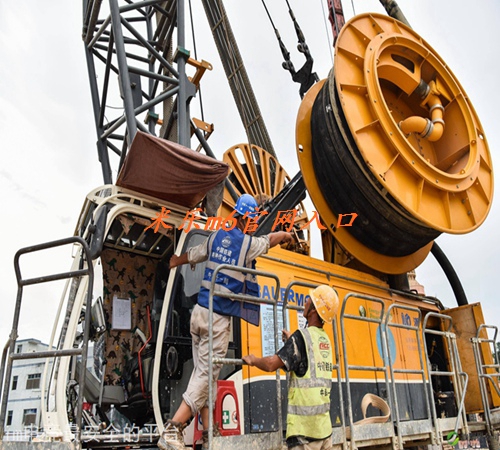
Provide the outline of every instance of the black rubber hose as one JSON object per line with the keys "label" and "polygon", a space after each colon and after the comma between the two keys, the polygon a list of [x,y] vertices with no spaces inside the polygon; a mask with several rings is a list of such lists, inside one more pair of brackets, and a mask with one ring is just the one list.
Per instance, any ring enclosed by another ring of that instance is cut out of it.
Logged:
{"label": "black rubber hose", "polygon": [[459,278],[452,265],[442,250],[435,241],[431,249],[432,253],[443,270],[451,286],[457,301],[458,306],[463,306],[469,304],[464,290]]}
{"label": "black rubber hose", "polygon": [[[410,214],[401,207],[387,192],[374,176],[366,165],[351,135],[338,98],[330,99],[330,85],[333,81],[331,77],[325,83],[318,95],[313,106],[311,120],[313,168],[322,193],[330,208],[336,215],[343,214],[357,213],[358,215],[352,226],[346,228],[359,242],[378,253],[394,257],[405,256],[412,254],[439,236],[440,232],[409,218]],[[349,145],[345,142],[334,114],[334,107],[337,112],[342,127],[347,134]],[[327,224],[332,228],[338,224]]]}

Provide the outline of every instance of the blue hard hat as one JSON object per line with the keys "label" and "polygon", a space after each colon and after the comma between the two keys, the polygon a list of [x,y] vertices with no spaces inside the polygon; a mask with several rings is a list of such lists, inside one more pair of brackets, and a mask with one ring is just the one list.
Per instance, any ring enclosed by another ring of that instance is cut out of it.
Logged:
{"label": "blue hard hat", "polygon": [[242,194],[238,199],[234,208],[235,211],[242,216],[246,213],[248,217],[254,217],[257,213],[257,208],[258,206],[256,200],[251,195],[247,194]]}

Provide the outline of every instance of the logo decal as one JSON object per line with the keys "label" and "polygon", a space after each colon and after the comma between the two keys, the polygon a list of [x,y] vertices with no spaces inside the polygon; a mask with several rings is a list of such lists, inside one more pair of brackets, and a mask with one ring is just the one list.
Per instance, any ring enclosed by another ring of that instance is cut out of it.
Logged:
{"label": "logo decal", "polygon": [[327,358],[329,356],[330,348],[330,343],[327,338],[321,337],[319,339],[319,350],[323,358]]}
{"label": "logo decal", "polygon": [[225,236],[222,241],[222,245],[224,248],[228,248],[231,244],[231,238],[229,236]]}

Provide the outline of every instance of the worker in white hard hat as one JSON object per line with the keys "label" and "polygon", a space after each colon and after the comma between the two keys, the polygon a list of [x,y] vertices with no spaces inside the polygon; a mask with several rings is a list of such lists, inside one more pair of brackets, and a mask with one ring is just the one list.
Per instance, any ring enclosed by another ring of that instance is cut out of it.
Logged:
{"label": "worker in white hard hat", "polygon": [[281,368],[290,373],[288,391],[288,404],[286,437],[288,449],[297,450],[327,450],[333,448],[331,439],[332,427],[330,416],[330,393],[333,367],[332,346],[330,339],[323,328],[325,322],[331,323],[337,312],[339,305],[339,298],[334,289],[326,285],[321,285],[310,292],[305,304],[303,315],[307,321],[307,327],[293,333],[283,330],[283,335],[286,341],[283,347],[274,355],[260,358],[253,355],[244,356],[243,360],[251,366],[255,366],[264,371],[271,372]]}
{"label": "worker in white hard hat", "polygon": [[[179,256],[173,255],[170,261],[170,269],[186,263],[193,265],[200,262],[207,261],[204,275],[196,304],[191,314],[190,327],[193,344],[193,356],[194,368],[181,404],[171,419],[167,421],[165,428],[158,442],[158,446],[163,450],[176,450],[185,449],[182,432],[187,421],[200,412],[204,429],[202,449],[208,448],[208,436],[206,431],[208,427],[208,375],[209,315],[208,306],[210,285],[214,271],[222,263],[254,269],[256,258],[280,243],[292,242],[294,238],[292,233],[280,231],[259,237],[248,235],[248,220],[256,220],[258,203],[250,194],[243,194],[237,201],[234,207],[235,227],[227,230],[222,228],[213,233],[202,243]],[[231,317],[238,317],[257,325],[260,316],[257,304],[245,303],[213,295],[213,357],[224,358],[227,352],[229,341]],[[231,292],[235,294],[245,293],[249,295],[258,296],[258,285],[255,276],[237,271],[225,269],[218,272],[215,290]],[[221,368],[220,364],[214,366],[212,383],[216,383]]]}

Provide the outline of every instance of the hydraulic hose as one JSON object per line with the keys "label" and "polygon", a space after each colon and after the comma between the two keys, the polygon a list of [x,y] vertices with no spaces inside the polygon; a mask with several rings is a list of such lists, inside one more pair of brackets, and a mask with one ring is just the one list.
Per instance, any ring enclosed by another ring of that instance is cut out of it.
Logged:
{"label": "hydraulic hose", "polygon": [[432,253],[443,270],[451,286],[456,298],[458,306],[463,306],[469,304],[464,290],[459,278],[452,265],[442,250],[434,240],[431,250]]}

